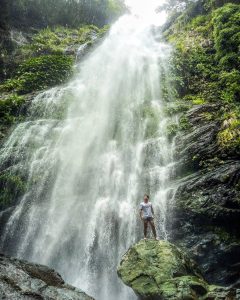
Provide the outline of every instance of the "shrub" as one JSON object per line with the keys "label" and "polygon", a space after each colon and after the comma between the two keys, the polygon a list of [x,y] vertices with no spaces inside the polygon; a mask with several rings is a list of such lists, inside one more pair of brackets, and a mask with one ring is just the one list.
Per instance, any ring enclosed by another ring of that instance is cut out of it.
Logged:
{"label": "shrub", "polygon": [[60,26],[53,28],[46,28],[41,30],[35,35],[33,37],[32,43],[24,47],[24,50],[32,52],[36,55],[37,54],[62,54],[67,47],[87,43],[91,43],[93,35],[98,36],[102,36],[106,31],[109,28],[106,26],[101,29],[93,25],[89,25],[87,26],[83,26],[77,29],[73,29]]}
{"label": "shrub", "polygon": [[215,11],[213,15],[214,33],[215,46],[217,57],[220,59],[226,55],[228,55],[231,53],[238,53],[240,44],[240,6],[238,5],[229,3],[220,8]]}
{"label": "shrub", "polygon": [[240,127],[239,110],[236,110],[236,112],[232,112],[226,116],[226,117],[222,124],[222,127],[218,134],[217,139],[219,145],[222,149],[226,149],[234,151],[239,151],[240,149]]}
{"label": "shrub", "polygon": [[46,55],[38,57],[29,59],[20,65],[16,73],[15,78],[9,80],[4,84],[0,87],[1,90],[7,90],[5,91],[13,90],[21,94],[25,94],[33,91],[38,90],[44,89],[64,82],[71,74],[73,60],[71,57],[64,55]]}
{"label": "shrub", "polygon": [[239,84],[240,80],[240,72],[237,70],[234,69],[230,72],[223,71],[220,73],[219,80],[220,78],[219,84],[222,90],[221,94],[221,98],[226,102],[230,102],[239,101],[240,95],[240,88]]}
{"label": "shrub", "polygon": [[8,96],[5,98],[0,100],[0,114],[1,124],[10,124],[14,122],[15,122],[17,116],[18,116],[20,108],[25,101],[24,97],[20,96],[16,95],[18,94],[13,94],[9,96]]}

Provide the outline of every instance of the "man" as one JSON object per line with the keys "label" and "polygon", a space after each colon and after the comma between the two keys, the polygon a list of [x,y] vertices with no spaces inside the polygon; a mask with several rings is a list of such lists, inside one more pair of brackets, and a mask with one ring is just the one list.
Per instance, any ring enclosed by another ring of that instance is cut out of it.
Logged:
{"label": "man", "polygon": [[143,201],[140,205],[140,218],[143,220],[144,224],[144,240],[146,240],[147,236],[147,232],[148,224],[149,222],[154,236],[155,240],[157,240],[157,238],[155,226],[153,219],[154,217],[154,211],[151,202],[149,202],[149,196],[145,194],[144,197],[144,203]]}

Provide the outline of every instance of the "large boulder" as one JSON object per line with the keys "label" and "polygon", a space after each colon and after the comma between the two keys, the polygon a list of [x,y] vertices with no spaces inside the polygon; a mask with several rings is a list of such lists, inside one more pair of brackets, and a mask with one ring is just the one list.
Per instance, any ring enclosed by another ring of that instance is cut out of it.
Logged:
{"label": "large boulder", "polygon": [[188,257],[185,252],[172,244],[166,241],[147,240],[147,241],[142,240],[130,248],[123,257],[117,272],[119,276],[125,284],[131,287],[140,299],[145,300],[177,300],[181,299],[188,300],[206,299],[204,300],[225,299],[234,300],[239,299],[237,295],[239,291],[234,289],[215,286],[210,285],[204,280],[198,267],[194,261]]}
{"label": "large boulder", "polygon": [[131,247],[123,257],[118,270],[118,274],[125,284],[131,287],[138,296],[142,299],[198,299],[208,292],[208,285],[202,277],[195,263],[178,248],[174,245],[166,241],[143,240]]}
{"label": "large boulder", "polygon": [[2,255],[0,255],[0,299],[23,300],[31,299],[48,300],[95,300],[82,291],[70,285],[66,284],[60,275],[52,269],[42,265],[30,263],[26,261],[20,260]]}

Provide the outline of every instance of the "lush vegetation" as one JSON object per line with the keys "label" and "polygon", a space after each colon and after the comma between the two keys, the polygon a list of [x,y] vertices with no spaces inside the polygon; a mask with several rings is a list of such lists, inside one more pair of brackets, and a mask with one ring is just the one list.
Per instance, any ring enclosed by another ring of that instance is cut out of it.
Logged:
{"label": "lush vegetation", "polygon": [[[56,26],[53,28],[48,27],[39,31],[37,34],[33,35],[31,43],[26,45],[22,48],[22,52],[26,55],[32,54],[36,55],[45,54],[63,54],[72,50],[75,50],[75,47],[79,48],[79,45],[87,43],[88,45],[92,45],[92,40],[97,37],[99,38],[103,36],[108,29],[108,26],[104,26],[104,27],[100,29],[93,25],[87,25],[74,29],[66,28],[68,27]],[[74,51],[71,53],[74,54]]]}
{"label": "lush vegetation", "polygon": [[[175,50],[172,61],[176,89],[175,93],[177,98],[191,106],[194,105],[203,105],[207,103],[214,103],[219,106],[219,110],[214,114],[207,114],[206,118],[219,120],[220,126],[220,130],[217,137],[219,146],[224,150],[230,150],[236,153],[240,152],[240,122],[239,118],[240,108],[239,104],[240,92],[240,73],[239,69],[240,65],[239,55],[240,43],[240,5],[229,3],[215,9],[214,0],[211,5],[208,1],[198,1],[178,17],[177,21],[165,29],[165,35],[170,42],[174,44]],[[188,129],[187,120],[183,123],[180,119],[180,129],[184,130]],[[171,124],[169,130],[176,132],[176,125]]]}
{"label": "lush vegetation", "polygon": [[19,28],[37,27],[42,28],[49,26],[53,26],[60,25],[68,27],[74,27],[76,28],[84,24],[94,24],[98,26],[103,26],[120,14],[123,8],[122,2],[117,0],[45,0],[16,0],[12,1],[9,1],[8,5],[10,25]]}
{"label": "lush vegetation", "polygon": [[68,56],[64,55],[46,55],[38,57],[29,59],[20,65],[17,69],[15,77],[6,81],[1,87],[0,85],[0,90],[7,91],[13,91],[23,94],[53,86],[63,82],[65,80],[70,76],[72,67],[72,58]]}
{"label": "lush vegetation", "polygon": [[72,75],[72,67],[75,60],[77,50],[81,44],[85,44],[89,50],[93,43],[103,36],[109,28],[106,26],[101,29],[93,25],[87,25],[82,27],[74,29],[57,26],[54,29],[49,27],[41,30],[31,36],[31,40],[15,49],[14,54],[9,58],[13,58],[5,65],[6,79],[0,85],[0,91],[2,95],[0,98],[1,119],[0,126],[0,137],[5,134],[7,127],[19,120],[19,117],[25,113],[25,109],[21,109],[26,104],[26,97],[23,95],[63,83]]}
{"label": "lush vegetation", "polygon": [[3,125],[8,125],[14,122],[16,118],[16,117],[19,113],[19,111],[22,105],[25,101],[23,96],[19,96],[16,94],[12,94],[8,96],[0,101],[0,115],[1,123],[5,124]]}

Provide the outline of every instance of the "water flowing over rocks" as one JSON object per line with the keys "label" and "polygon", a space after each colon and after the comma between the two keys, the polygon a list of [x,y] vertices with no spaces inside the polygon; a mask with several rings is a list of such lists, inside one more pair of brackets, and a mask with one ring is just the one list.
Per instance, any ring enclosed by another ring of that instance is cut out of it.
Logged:
{"label": "water flowing over rocks", "polygon": [[199,269],[195,262],[182,250],[167,241],[142,240],[131,247],[123,257],[118,270],[118,274],[125,284],[129,286],[133,289],[140,299],[146,300],[189,299],[238,299],[237,293],[240,292],[233,289],[209,285],[203,278]]}
{"label": "water flowing over rocks", "polygon": [[[99,46],[75,66],[75,75],[67,83],[41,92],[32,101],[28,111],[29,117],[18,123],[0,150],[0,170],[5,173],[2,181],[8,183],[3,203],[4,207],[0,217],[0,248],[3,253],[47,265],[58,270],[67,281],[89,293],[99,300],[136,300],[134,293],[119,281],[116,272],[116,268],[122,255],[130,245],[136,242],[142,236],[142,223],[136,214],[143,195],[149,191],[154,205],[157,232],[163,238],[167,237],[166,227],[168,210],[175,188],[170,182],[174,176],[174,143],[168,139],[167,126],[172,117],[165,115],[165,99],[171,99],[172,93],[168,68],[168,63],[172,48],[160,40],[157,31],[153,29],[152,19],[138,18],[134,13],[122,16],[112,27]],[[17,197],[12,197],[11,182],[18,182]],[[47,32],[57,38],[61,32]],[[42,31],[41,39],[49,37]],[[156,15],[155,8],[151,8]]]}
{"label": "water flowing over rocks", "polygon": [[0,299],[23,300],[29,299],[50,300],[95,300],[82,291],[64,282],[64,281],[60,275],[52,269],[42,265],[30,263],[26,261],[20,260],[2,255],[0,255]]}

